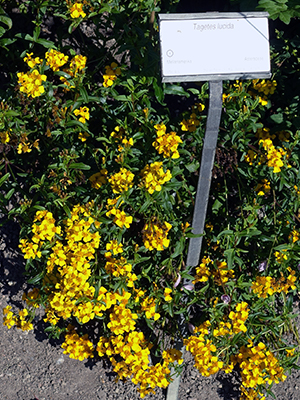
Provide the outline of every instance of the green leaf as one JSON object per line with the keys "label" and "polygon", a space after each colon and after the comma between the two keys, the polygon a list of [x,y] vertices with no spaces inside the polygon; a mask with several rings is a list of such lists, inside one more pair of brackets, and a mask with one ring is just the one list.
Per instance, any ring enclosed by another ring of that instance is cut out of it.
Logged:
{"label": "green leaf", "polygon": [[53,41],[52,43],[52,41],[39,38],[39,39],[36,40],[36,44],[37,43],[48,49],[49,48],[55,49],[56,47],[54,43]]}
{"label": "green leaf", "polygon": [[224,254],[227,259],[227,263],[228,269],[232,269],[233,265],[233,261],[235,252],[235,249],[231,248],[232,249],[228,249],[224,251]]}
{"label": "green leaf", "polygon": [[282,123],[284,119],[283,116],[283,114],[281,113],[277,113],[279,114],[274,114],[270,116],[270,119],[274,122],[278,124]]}
{"label": "green leaf", "polygon": [[175,253],[171,254],[171,258],[173,259],[177,257],[178,255],[182,254],[185,247],[185,240],[184,238],[180,238],[182,239],[178,241],[175,247],[174,252]]}
{"label": "green leaf", "polygon": [[16,40],[17,39],[4,38],[2,39],[0,39],[0,46],[7,50],[9,50],[5,47],[15,42]]}
{"label": "green leaf", "polygon": [[13,188],[5,195],[5,199],[7,200],[11,200],[10,199],[15,191],[15,189]]}
{"label": "green leaf", "polygon": [[190,164],[186,165],[185,164],[186,169],[190,172],[192,173],[198,170],[200,165],[201,164],[197,161]]}
{"label": "green leaf", "polygon": [[34,277],[28,280],[27,283],[30,284],[35,284],[39,282],[43,277],[44,275],[44,271],[41,272]]}
{"label": "green leaf", "polygon": [[279,19],[283,22],[288,25],[290,22],[292,16],[292,12],[287,10],[286,12],[281,12],[279,16]]}
{"label": "green leaf", "polygon": [[160,104],[164,105],[163,101],[164,99],[164,95],[163,88],[159,85],[157,84],[157,80],[155,77],[153,81],[154,93],[157,100]]}
{"label": "green leaf", "polygon": [[90,166],[81,162],[82,163],[71,163],[69,166],[69,168],[83,170],[90,170],[91,168]]}
{"label": "green leaf", "polygon": [[6,173],[2,178],[1,176],[0,183],[0,188],[4,182],[9,178],[10,174],[11,173]]}
{"label": "green leaf", "polygon": [[82,97],[85,103],[88,103],[89,101],[89,97],[87,92],[85,88],[83,87],[81,87],[79,88],[80,94]]}
{"label": "green leaf", "polygon": [[174,95],[178,95],[183,96],[190,97],[190,95],[189,93],[185,91],[183,87],[178,85],[166,84],[164,91],[165,94]]}
{"label": "green leaf", "polygon": [[[4,14],[0,15],[0,22],[1,22],[7,26],[9,30],[10,29],[12,28],[12,21],[10,17],[6,15],[2,15]],[[3,10],[3,9],[1,9],[0,11],[2,14]]]}
{"label": "green leaf", "polygon": [[186,234],[186,237],[191,238],[197,238],[203,236],[205,236],[205,233],[199,234],[194,234],[189,232],[189,233]]}

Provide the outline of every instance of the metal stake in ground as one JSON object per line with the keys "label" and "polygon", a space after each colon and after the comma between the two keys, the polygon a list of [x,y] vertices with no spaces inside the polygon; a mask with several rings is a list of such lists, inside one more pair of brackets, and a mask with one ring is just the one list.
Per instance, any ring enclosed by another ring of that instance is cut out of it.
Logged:
{"label": "metal stake in ground", "polygon": [[[210,92],[208,116],[201,163],[198,183],[194,210],[192,226],[192,233],[196,235],[203,234],[206,216],[209,194],[216,147],[222,108],[222,81],[210,81],[209,84]],[[186,264],[189,267],[193,267],[198,265],[200,256],[203,236],[190,238]]]}
{"label": "metal stake in ground", "polygon": [[[209,106],[206,130],[204,142],[198,183],[192,225],[192,233],[196,235],[203,234],[205,222],[211,182],[212,171],[214,163],[215,153],[220,123],[222,107],[222,94],[223,84],[221,80],[219,81],[209,81],[209,88],[210,92],[209,99]],[[189,267],[196,267],[199,263],[203,236],[190,238],[186,264]],[[173,381],[168,388],[166,400],[177,400],[180,381],[180,375],[173,380]],[[184,349],[182,342],[177,344],[177,348],[179,346],[182,352]],[[184,284],[191,283],[190,281],[185,280]]]}

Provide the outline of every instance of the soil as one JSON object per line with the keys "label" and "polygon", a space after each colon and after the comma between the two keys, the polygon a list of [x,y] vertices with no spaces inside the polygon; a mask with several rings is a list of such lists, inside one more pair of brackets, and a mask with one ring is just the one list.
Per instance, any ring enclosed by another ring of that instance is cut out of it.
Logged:
{"label": "soil", "polygon": [[[115,374],[110,366],[102,359],[91,359],[83,361],[74,360],[63,354],[60,340],[50,340],[44,332],[43,312],[39,309],[34,326],[34,331],[24,332],[13,327],[9,331],[1,322],[0,327],[0,400],[89,400],[135,400],[140,399],[135,386],[130,382],[115,382]],[[0,229],[0,311],[9,304],[18,308],[22,307],[22,295],[26,285],[24,277],[24,261],[18,250],[19,232],[18,224],[8,220]],[[238,375],[219,373],[208,378],[202,377],[194,367],[191,355],[186,352],[185,357],[187,365],[182,374],[179,389],[178,400],[238,400],[240,395]],[[294,371],[291,376],[287,377],[286,381],[274,386],[274,392],[278,400],[299,400],[300,371]],[[147,399],[165,400],[167,392],[159,388],[154,395],[149,395]]]}

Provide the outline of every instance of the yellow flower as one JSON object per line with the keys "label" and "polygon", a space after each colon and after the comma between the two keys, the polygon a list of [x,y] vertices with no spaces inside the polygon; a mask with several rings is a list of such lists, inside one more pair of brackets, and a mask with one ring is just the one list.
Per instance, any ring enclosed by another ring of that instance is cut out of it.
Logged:
{"label": "yellow flower", "polygon": [[39,96],[43,94],[45,90],[43,85],[42,83],[47,79],[46,75],[42,75],[36,70],[34,70],[30,73],[19,73],[17,74],[18,78],[18,82],[20,85],[20,91],[26,93],[29,98],[30,96],[34,98]]}
{"label": "yellow flower", "polygon": [[83,11],[83,7],[82,3],[76,2],[76,4],[75,2],[71,8],[70,7],[70,12],[71,18],[79,18],[81,16],[83,19],[86,15],[87,14]]}
{"label": "yellow flower", "polygon": [[76,109],[75,108],[74,113],[77,117],[78,115],[80,116],[79,121],[83,123],[83,124],[87,121],[85,120],[89,120],[90,117],[89,112],[89,108],[85,106],[84,107],[80,107],[80,109]]}
{"label": "yellow flower", "polygon": [[104,81],[103,84],[104,87],[108,87],[112,86],[114,82],[117,78],[118,77],[116,76],[121,74],[121,70],[115,62],[114,62],[109,66],[110,65],[105,66],[105,73],[103,76]]}
{"label": "yellow flower", "polygon": [[34,60],[32,57],[33,53],[26,53],[26,58],[25,56],[23,60],[27,63],[27,64],[30,68],[34,68],[37,64],[41,64],[42,62],[42,61],[39,57],[35,57]]}
{"label": "yellow flower", "polygon": [[78,134],[78,138],[83,142],[85,142],[90,135],[91,134],[89,134],[86,132],[81,132]]}
{"label": "yellow flower", "polygon": [[159,223],[161,222],[153,220],[150,222],[145,224],[143,232],[143,239],[144,245],[147,249],[151,250],[155,249],[159,251],[163,250],[169,246],[170,241],[167,237],[169,231],[173,226],[167,222]]}
{"label": "yellow flower", "polygon": [[141,171],[143,184],[148,192],[153,195],[154,191],[159,191],[163,188],[162,187],[161,185],[168,181],[172,179],[172,176],[170,170],[166,170],[166,173],[162,167],[163,163],[161,162],[154,162],[149,165],[145,165],[147,166]]}
{"label": "yellow flower", "polygon": [[133,186],[134,174],[125,168],[121,168],[119,172],[111,176],[108,180],[111,185],[114,194],[115,193],[121,193],[125,192],[130,188]]}
{"label": "yellow flower", "polygon": [[49,65],[50,67],[54,72],[59,70],[60,67],[67,63],[69,57],[56,50],[52,49],[51,50],[47,52],[45,56],[46,60],[46,65]]}
{"label": "yellow flower", "polygon": [[153,147],[157,150],[159,154],[163,154],[164,159],[165,158],[172,158],[174,159],[179,158],[179,154],[177,149],[179,144],[179,143],[183,143],[179,136],[177,136],[175,132],[171,132],[168,134],[164,134],[160,136],[152,143]]}
{"label": "yellow flower", "polygon": [[164,297],[166,302],[168,302],[172,301],[172,296],[170,294],[172,293],[172,289],[168,288],[165,288],[164,293]]}
{"label": "yellow flower", "polygon": [[8,133],[8,131],[4,132],[0,132],[0,140],[2,144],[8,143],[10,139],[10,137]]}

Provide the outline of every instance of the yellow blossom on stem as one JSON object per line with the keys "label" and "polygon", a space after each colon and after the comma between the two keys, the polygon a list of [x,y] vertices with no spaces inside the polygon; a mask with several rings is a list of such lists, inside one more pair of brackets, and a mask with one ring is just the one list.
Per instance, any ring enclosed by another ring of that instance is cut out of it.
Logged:
{"label": "yellow blossom on stem", "polygon": [[171,297],[172,289],[168,288],[165,288],[164,291],[164,298],[166,302],[168,302],[172,301],[172,295]]}
{"label": "yellow blossom on stem", "polygon": [[114,194],[115,193],[122,193],[126,191],[133,186],[134,174],[125,168],[121,168],[119,172],[111,176],[108,180],[111,185]]}
{"label": "yellow blossom on stem", "polygon": [[112,86],[114,82],[117,78],[118,77],[116,76],[121,74],[121,70],[115,62],[114,62],[109,66],[110,65],[105,66],[105,73],[103,76],[104,81],[103,84],[104,87],[108,87]]}
{"label": "yellow blossom on stem", "polygon": [[36,69],[31,72],[27,73],[19,73],[17,74],[18,78],[18,82],[20,86],[20,91],[27,94],[28,97],[32,97],[33,98],[38,97],[43,94],[45,90],[43,84],[46,80],[47,79],[46,75],[41,75]]}
{"label": "yellow blossom on stem", "polygon": [[38,57],[32,58],[33,53],[26,53],[26,58],[25,56],[23,60],[27,63],[27,64],[30,68],[34,68],[37,65],[42,63],[42,59],[41,59]]}
{"label": "yellow blossom on stem", "polygon": [[179,158],[179,154],[177,149],[179,144],[179,143],[183,143],[179,136],[177,136],[175,132],[170,132],[170,133],[159,136],[152,144],[154,148],[158,151],[159,154],[163,154],[164,159],[165,158],[171,158],[175,159]]}
{"label": "yellow blossom on stem", "polygon": [[79,18],[81,16],[83,19],[86,15],[86,14],[83,10],[83,4],[79,2],[75,2],[70,9],[70,12],[71,18]]}
{"label": "yellow blossom on stem", "polygon": [[162,167],[163,163],[161,162],[154,162],[149,165],[145,165],[147,166],[141,171],[142,178],[142,182],[146,189],[151,195],[152,193],[153,195],[154,191],[159,191],[162,189],[162,185],[172,179],[172,176],[170,170],[166,170],[166,173]]}
{"label": "yellow blossom on stem", "polygon": [[159,251],[163,250],[169,246],[170,241],[167,237],[169,231],[173,226],[167,222],[162,223],[155,220],[153,220],[145,224],[143,232],[143,239],[145,247],[150,250],[154,250],[155,249]]}
{"label": "yellow blossom on stem", "polygon": [[79,121],[83,123],[83,124],[86,123],[86,120],[89,120],[90,117],[89,112],[89,108],[85,106],[84,107],[80,107],[80,109],[76,109],[75,108],[74,113],[76,116],[80,116]]}
{"label": "yellow blossom on stem", "polygon": [[45,54],[46,61],[46,65],[49,65],[50,67],[54,72],[59,70],[60,67],[67,63],[68,59],[68,56],[56,50],[52,49]]}

